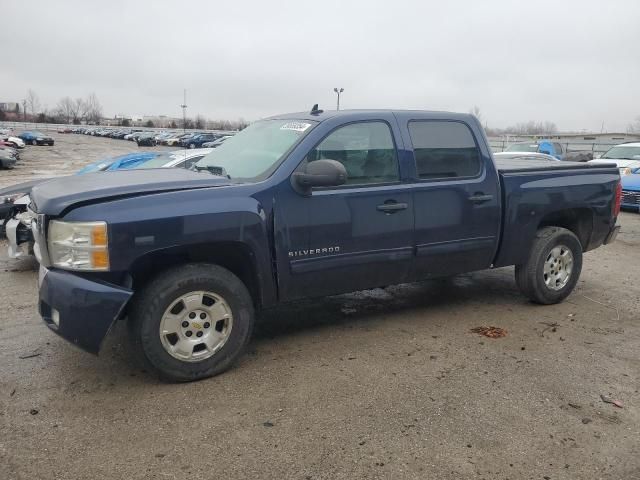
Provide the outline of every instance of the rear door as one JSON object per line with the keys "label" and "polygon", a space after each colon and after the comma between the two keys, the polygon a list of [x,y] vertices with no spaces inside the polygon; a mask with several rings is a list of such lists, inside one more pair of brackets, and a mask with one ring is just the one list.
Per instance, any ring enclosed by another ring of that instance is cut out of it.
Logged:
{"label": "rear door", "polygon": [[479,128],[475,131],[463,120],[458,121],[412,118],[410,113],[402,114],[401,127],[405,143],[412,152],[415,167],[414,182],[412,186],[415,222],[415,241],[416,257],[413,274],[417,278],[425,278],[435,275],[445,275],[488,268],[493,260],[499,238],[500,218],[500,188],[497,173]]}

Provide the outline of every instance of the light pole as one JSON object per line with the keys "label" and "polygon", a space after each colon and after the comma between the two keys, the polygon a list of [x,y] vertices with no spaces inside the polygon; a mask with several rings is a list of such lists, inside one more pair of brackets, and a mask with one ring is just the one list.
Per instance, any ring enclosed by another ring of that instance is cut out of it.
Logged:
{"label": "light pole", "polygon": [[340,108],[340,96],[341,94],[344,90],[344,88],[336,88],[338,87],[334,88],[334,91],[337,95],[337,110],[341,109]]}
{"label": "light pole", "polygon": [[186,102],[186,89],[184,89],[183,104],[179,106],[182,108],[183,112],[183,132],[186,132],[186,111],[187,107]]}

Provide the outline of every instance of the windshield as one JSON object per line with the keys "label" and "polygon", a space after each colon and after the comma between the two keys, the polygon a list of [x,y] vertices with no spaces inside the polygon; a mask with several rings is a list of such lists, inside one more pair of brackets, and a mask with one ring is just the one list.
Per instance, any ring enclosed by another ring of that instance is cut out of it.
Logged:
{"label": "windshield", "polygon": [[640,146],[617,146],[612,148],[605,153],[599,158],[606,159],[619,159],[640,160]]}
{"label": "windshield", "polygon": [[538,150],[538,144],[524,143],[517,143],[511,145],[505,149],[505,151],[510,152],[537,152]]}
{"label": "windshield", "polygon": [[161,168],[165,165],[172,161],[176,160],[180,157],[177,155],[173,155],[166,153],[164,153],[152,159],[147,161],[139,167],[142,168]]}
{"label": "windshield", "polygon": [[295,120],[262,120],[254,123],[229,139],[197,163],[195,168],[220,167],[233,179],[249,179],[256,180],[266,178],[275,168],[289,150],[312,129],[316,122]]}

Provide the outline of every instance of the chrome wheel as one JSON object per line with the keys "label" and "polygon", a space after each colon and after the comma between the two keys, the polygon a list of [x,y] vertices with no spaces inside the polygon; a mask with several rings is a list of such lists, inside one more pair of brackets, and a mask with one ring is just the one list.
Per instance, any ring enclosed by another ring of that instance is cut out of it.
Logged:
{"label": "chrome wheel", "polygon": [[558,245],[550,251],[544,263],[543,274],[544,281],[547,287],[553,290],[560,290],[567,284],[571,276],[574,261],[572,251],[564,245]]}
{"label": "chrome wheel", "polygon": [[209,358],[222,348],[230,336],[233,320],[231,309],[228,303],[220,296],[211,292],[199,291],[193,291],[181,296],[170,305],[164,313],[160,325],[159,334],[164,348],[171,356],[179,360],[189,362],[197,362]]}

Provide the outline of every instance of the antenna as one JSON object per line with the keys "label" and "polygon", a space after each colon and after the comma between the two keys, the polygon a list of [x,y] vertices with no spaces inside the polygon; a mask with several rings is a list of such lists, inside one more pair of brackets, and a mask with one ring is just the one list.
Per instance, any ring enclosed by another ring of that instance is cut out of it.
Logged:
{"label": "antenna", "polygon": [[183,104],[179,106],[182,108],[183,112],[183,132],[186,132],[186,111],[187,107],[186,100],[186,89],[184,89],[183,98]]}
{"label": "antenna", "polygon": [[320,109],[319,108],[318,104],[314,104],[310,112],[311,115],[318,115],[324,112]]}

